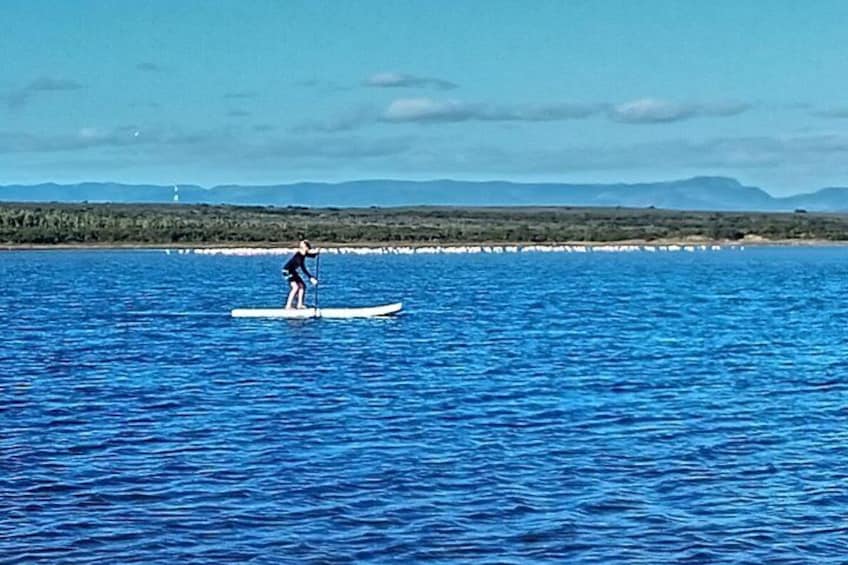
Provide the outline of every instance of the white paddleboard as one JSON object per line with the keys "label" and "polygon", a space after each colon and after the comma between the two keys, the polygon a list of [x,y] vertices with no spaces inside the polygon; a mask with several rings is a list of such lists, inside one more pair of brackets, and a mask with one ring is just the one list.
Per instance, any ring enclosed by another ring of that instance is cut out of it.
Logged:
{"label": "white paddleboard", "polygon": [[297,319],[320,318],[364,318],[394,315],[402,310],[402,302],[380,306],[360,308],[317,308],[295,309],[276,308],[256,309],[235,309],[231,311],[232,317],[251,318],[286,318]]}

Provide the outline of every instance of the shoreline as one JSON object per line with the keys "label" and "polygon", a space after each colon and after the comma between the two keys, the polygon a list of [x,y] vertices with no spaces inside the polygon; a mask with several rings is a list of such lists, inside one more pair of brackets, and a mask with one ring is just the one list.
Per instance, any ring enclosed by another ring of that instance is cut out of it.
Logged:
{"label": "shoreline", "polygon": [[[470,249],[486,252],[509,250],[539,251],[569,248],[603,249],[614,248],[709,248],[780,247],[848,247],[848,241],[842,240],[807,239],[792,239],[772,240],[756,237],[737,240],[713,240],[698,238],[680,238],[655,240],[584,241],[538,242],[418,242],[411,243],[382,241],[346,243],[312,241],[317,248],[335,252],[382,249],[391,250],[408,250],[412,252],[428,250],[466,251]],[[284,253],[295,249],[294,245],[275,242],[232,242],[228,243],[126,243],[22,244],[10,244],[0,245],[0,252],[23,251],[157,251],[198,252],[202,253],[218,251],[247,251],[273,253]]]}

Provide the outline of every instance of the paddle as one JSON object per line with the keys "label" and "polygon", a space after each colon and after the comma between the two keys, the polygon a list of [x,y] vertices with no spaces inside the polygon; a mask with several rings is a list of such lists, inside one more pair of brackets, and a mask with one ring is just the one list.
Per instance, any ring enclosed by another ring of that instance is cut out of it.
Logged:
{"label": "paddle", "polygon": [[318,301],[319,296],[320,276],[320,251],[316,256],[316,272],[315,277],[319,283],[315,285],[315,308],[317,311],[319,302]]}

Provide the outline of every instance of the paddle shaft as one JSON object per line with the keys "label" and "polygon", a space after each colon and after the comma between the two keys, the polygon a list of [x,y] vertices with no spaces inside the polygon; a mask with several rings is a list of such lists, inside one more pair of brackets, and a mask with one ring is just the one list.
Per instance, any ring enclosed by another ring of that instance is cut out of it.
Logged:
{"label": "paddle shaft", "polygon": [[315,287],[315,309],[318,310],[319,300],[318,302],[319,297],[320,277],[320,253],[318,253],[316,257],[316,275],[315,277],[318,281],[318,283]]}

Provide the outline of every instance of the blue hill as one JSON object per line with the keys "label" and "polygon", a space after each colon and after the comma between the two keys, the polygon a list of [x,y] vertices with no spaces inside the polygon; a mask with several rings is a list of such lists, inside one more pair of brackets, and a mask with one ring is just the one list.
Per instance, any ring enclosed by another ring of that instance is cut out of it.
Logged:
{"label": "blue hill", "polygon": [[[749,211],[792,211],[798,209],[829,212],[848,211],[848,188],[827,188],[813,193],[781,198],[774,197],[758,187],[746,186],[729,177],[695,177],[689,179],[652,183],[612,184],[518,183],[499,181],[478,182],[447,180],[417,181],[381,180],[362,180],[337,183],[300,183],[266,186],[224,185],[207,188],[194,185],[179,185],[180,202],[192,203],[291,206],[334,206],[343,207],[435,205],[460,206],[594,206],[651,207],[682,210]],[[45,184],[0,186],[0,201],[161,203],[173,201],[173,186],[85,182],[71,185]]]}

